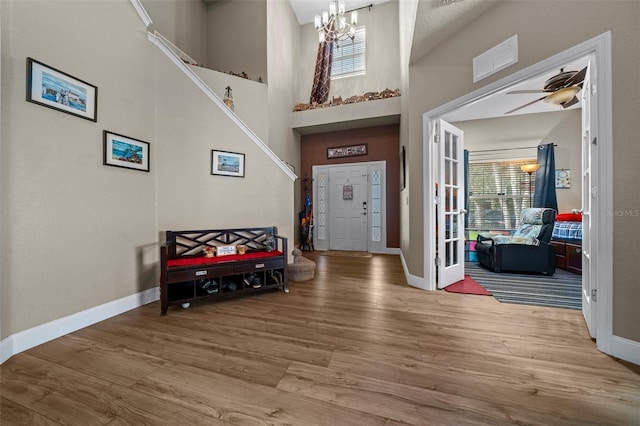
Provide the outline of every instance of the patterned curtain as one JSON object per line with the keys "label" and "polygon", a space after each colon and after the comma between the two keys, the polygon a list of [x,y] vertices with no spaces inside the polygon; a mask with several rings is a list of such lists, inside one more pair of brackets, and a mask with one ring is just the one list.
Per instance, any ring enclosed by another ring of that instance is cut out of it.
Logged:
{"label": "patterned curtain", "polygon": [[536,173],[535,180],[535,186],[533,198],[533,207],[542,207],[551,208],[558,211],[555,182],[555,168],[554,147],[554,143],[538,146],[538,152],[537,161],[540,166]]}
{"label": "patterned curtain", "polygon": [[310,98],[310,103],[322,104],[326,102],[329,96],[332,59],[333,51],[333,37],[329,35],[333,27],[333,21],[329,27],[329,31],[323,42],[319,43],[313,85]]}

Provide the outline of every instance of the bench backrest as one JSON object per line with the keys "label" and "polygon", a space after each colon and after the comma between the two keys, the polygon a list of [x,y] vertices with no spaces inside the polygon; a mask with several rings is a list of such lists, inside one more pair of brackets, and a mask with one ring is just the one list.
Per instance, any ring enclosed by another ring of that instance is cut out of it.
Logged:
{"label": "bench backrest", "polygon": [[[202,256],[204,247],[213,247],[223,245],[246,245],[248,252],[265,250],[269,237],[274,237],[271,244],[278,244],[277,231],[277,227],[273,226],[271,227],[206,230],[166,231],[166,240],[168,248],[168,258],[173,259],[181,257]],[[271,247],[275,249],[279,249],[276,245]]]}

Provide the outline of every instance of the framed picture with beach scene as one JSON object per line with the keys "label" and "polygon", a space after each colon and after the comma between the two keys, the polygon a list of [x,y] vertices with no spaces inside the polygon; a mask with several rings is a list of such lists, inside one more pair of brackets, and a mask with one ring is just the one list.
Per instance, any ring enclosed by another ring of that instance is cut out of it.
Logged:
{"label": "framed picture with beach scene", "polygon": [[111,166],[120,167],[149,172],[150,168],[149,157],[149,149],[150,143],[104,130],[103,132],[104,138],[104,159],[103,164]]}
{"label": "framed picture with beach scene", "polygon": [[244,177],[245,171],[245,155],[241,153],[229,152],[214,150],[212,150],[212,154],[211,175],[218,175],[238,177]]}
{"label": "framed picture with beach scene", "polygon": [[97,87],[38,61],[27,57],[27,85],[26,101],[54,109],[92,121],[97,122]]}

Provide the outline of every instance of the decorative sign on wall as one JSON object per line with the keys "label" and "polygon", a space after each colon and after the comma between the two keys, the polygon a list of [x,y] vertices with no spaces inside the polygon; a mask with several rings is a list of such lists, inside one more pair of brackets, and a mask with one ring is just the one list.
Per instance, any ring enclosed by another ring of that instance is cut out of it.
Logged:
{"label": "decorative sign on wall", "polygon": [[344,185],[343,186],[343,200],[352,200],[353,198],[353,185],[352,185],[348,183]]}
{"label": "decorative sign on wall", "polygon": [[558,169],[555,171],[556,181],[556,188],[561,189],[566,189],[571,188],[570,171],[569,169]]}
{"label": "decorative sign on wall", "polygon": [[355,156],[362,156],[368,154],[368,146],[365,142],[365,144],[361,144],[349,146],[337,147],[327,149],[327,159],[346,157]]}

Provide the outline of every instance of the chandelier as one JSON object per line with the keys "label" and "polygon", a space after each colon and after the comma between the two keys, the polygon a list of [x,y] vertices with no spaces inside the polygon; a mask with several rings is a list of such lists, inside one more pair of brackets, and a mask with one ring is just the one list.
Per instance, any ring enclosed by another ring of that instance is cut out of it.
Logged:
{"label": "chandelier", "polygon": [[353,39],[355,35],[357,22],[357,10],[351,11],[351,22],[347,23],[345,12],[345,4],[344,0],[331,0],[329,4],[329,10],[322,11],[322,15],[315,15],[315,27],[318,31],[319,35],[319,42],[322,43],[327,39],[335,41],[348,37]]}

